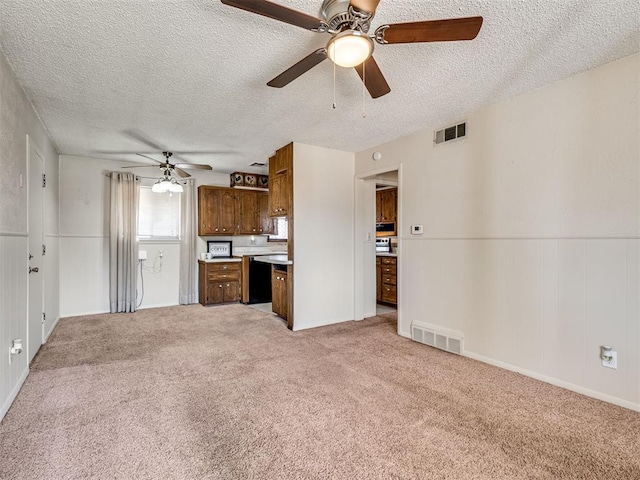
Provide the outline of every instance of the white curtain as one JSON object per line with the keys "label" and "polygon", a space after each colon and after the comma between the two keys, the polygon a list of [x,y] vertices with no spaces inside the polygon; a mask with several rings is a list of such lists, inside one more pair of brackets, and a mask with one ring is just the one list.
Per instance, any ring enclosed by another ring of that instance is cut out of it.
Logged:
{"label": "white curtain", "polygon": [[111,172],[110,242],[110,309],[111,313],[122,312],[134,312],[136,308],[137,273],[138,257],[137,229],[139,194],[139,180],[133,173]]}
{"label": "white curtain", "polygon": [[179,295],[179,304],[192,304],[198,302],[197,281],[197,218],[196,211],[197,193],[194,179],[187,179],[185,182],[181,200],[181,212],[180,219],[181,223],[180,252]]}

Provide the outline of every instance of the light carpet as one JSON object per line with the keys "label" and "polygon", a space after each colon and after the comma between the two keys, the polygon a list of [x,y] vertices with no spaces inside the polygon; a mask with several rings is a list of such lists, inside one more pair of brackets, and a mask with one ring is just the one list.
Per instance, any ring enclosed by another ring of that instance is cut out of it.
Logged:
{"label": "light carpet", "polygon": [[394,314],[301,332],[290,332],[279,318],[241,305],[206,307],[196,305],[139,311],[133,314],[109,314],[63,319],[36,358],[26,383],[0,427],[0,477],[7,479],[556,479],[640,479],[640,414],[469,359],[433,349],[396,335]]}

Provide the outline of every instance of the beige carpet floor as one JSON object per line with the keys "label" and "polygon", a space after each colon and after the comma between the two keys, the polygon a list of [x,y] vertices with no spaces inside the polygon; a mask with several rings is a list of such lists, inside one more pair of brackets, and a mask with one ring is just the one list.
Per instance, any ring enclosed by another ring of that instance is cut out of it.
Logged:
{"label": "beige carpet floor", "polygon": [[203,308],[195,305],[139,311],[134,314],[100,315],[63,319],[34,361],[31,373],[0,428],[0,477],[4,479],[594,479],[640,479],[640,414],[462,357],[435,350],[396,335],[394,315],[300,332],[289,332],[277,317],[240,305]]}

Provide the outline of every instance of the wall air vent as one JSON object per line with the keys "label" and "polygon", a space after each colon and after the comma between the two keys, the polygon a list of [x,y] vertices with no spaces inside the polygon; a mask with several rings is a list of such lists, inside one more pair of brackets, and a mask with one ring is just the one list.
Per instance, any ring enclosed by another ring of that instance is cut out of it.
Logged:
{"label": "wall air vent", "polygon": [[464,336],[462,332],[447,329],[433,325],[416,323],[412,323],[412,333],[411,338],[415,341],[443,350],[460,355],[463,350],[463,342]]}
{"label": "wall air vent", "polygon": [[434,132],[434,145],[436,145],[458,139],[466,136],[466,122],[460,124],[448,127]]}
{"label": "wall air vent", "polygon": [[248,166],[255,167],[266,167],[266,163],[254,162]]}

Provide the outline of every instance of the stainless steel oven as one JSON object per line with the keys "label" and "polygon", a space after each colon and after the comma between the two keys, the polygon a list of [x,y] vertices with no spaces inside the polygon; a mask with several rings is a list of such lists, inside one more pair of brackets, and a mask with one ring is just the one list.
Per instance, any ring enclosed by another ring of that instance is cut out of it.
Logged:
{"label": "stainless steel oven", "polygon": [[391,245],[390,240],[392,240],[388,237],[381,237],[376,239],[376,253],[389,253],[391,249]]}

